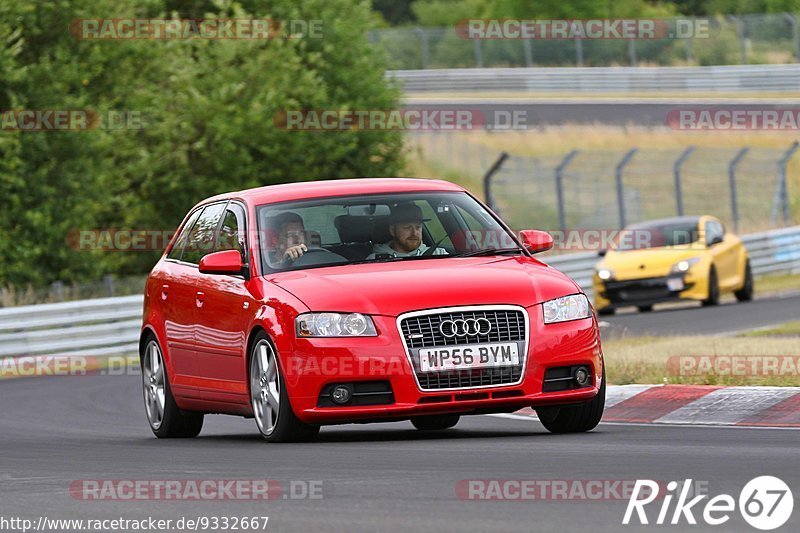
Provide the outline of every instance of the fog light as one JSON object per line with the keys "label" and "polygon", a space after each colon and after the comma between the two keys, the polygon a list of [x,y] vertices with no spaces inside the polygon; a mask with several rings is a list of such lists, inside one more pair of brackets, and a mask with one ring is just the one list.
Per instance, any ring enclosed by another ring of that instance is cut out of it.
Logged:
{"label": "fog light", "polygon": [[333,402],[340,405],[346,404],[350,402],[352,397],[352,388],[348,386],[344,385],[337,385],[331,390],[330,397]]}
{"label": "fog light", "polygon": [[588,384],[590,376],[589,370],[585,367],[581,366],[576,369],[574,373],[574,379],[576,383],[580,386],[584,386]]}

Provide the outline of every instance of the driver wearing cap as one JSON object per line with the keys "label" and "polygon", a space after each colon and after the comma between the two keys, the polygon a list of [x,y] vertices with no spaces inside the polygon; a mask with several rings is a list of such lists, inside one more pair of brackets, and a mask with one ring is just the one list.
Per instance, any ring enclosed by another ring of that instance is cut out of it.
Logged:
{"label": "driver wearing cap", "polygon": [[[405,257],[422,255],[430,248],[422,242],[422,223],[431,220],[424,218],[420,207],[413,203],[403,203],[394,207],[389,218],[389,232],[392,237],[391,241],[387,243],[377,244],[373,247],[373,252],[366,259],[372,259],[379,255],[387,255],[391,257]],[[443,248],[436,248],[431,255],[447,255],[447,251]]]}

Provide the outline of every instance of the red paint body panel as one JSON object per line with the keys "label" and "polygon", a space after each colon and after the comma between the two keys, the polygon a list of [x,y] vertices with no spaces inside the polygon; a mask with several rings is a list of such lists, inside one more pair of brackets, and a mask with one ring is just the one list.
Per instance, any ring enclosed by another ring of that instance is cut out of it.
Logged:
{"label": "red paint body panel", "polygon": [[[528,406],[575,404],[591,400],[598,392],[603,365],[598,326],[594,317],[564,323],[543,324],[541,302],[582,291],[565,275],[529,256],[455,258],[323,267],[279,273],[259,273],[259,248],[252,238],[247,241],[250,277],[200,273],[197,267],[166,258],[170,246],[151,273],[146,288],[143,329],[156,335],[164,354],[168,376],[178,405],[183,409],[252,416],[248,388],[248,341],[256,327],[266,331],[277,351],[291,405],[298,418],[308,423],[334,423],[405,418],[423,413],[511,411]],[[514,305],[523,308],[528,315],[529,333],[526,367],[521,383],[487,388],[423,392],[418,387],[395,320],[406,311],[488,304]],[[436,180],[394,179],[360,179],[278,185],[219,196],[197,205],[228,199],[245,204],[249,233],[253,234],[256,206],[266,203],[344,195],[423,191],[464,191],[459,186]],[[296,315],[310,311],[358,312],[373,316],[378,337],[297,339],[294,329]],[[389,380],[396,402],[389,405],[354,407],[316,407],[321,388],[329,383],[360,380]],[[546,367],[588,364],[598,377],[592,387],[562,392],[542,393],[542,383]],[[425,398],[438,397],[444,401],[421,403]]]}

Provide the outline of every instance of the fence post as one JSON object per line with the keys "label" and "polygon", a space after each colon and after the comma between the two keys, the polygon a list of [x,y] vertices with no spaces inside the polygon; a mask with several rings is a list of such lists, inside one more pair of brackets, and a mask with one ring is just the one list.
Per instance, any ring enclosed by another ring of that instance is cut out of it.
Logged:
{"label": "fence post", "polygon": [[418,34],[420,38],[421,49],[422,59],[422,69],[427,69],[429,65],[430,58],[429,53],[429,44],[428,37],[427,33],[423,29],[419,27],[414,27],[414,32]]}
{"label": "fence post", "polygon": [[104,284],[109,297],[114,297],[114,280],[112,275],[106,274],[103,278]]}
{"label": "fence post", "polygon": [[740,48],[740,64],[746,64],[746,27],[744,21],[740,17],[729,15],[726,17],[735,24]]}
{"label": "fence post", "polygon": [[584,62],[582,40],[579,34],[576,34],[575,40],[576,52],[576,64],[578,67],[582,67]]}
{"label": "fence post", "polygon": [[800,33],[798,30],[798,22],[796,17],[793,13],[784,12],[783,15],[789,22],[792,28],[792,36],[795,52],[795,58],[796,62],[800,62]]}
{"label": "fence post", "polygon": [[791,219],[790,212],[787,177],[787,168],[788,162],[797,150],[799,145],[796,140],[778,162],[779,177],[778,190],[778,204],[773,207],[773,225],[777,218],[776,208],[779,204],[782,214],[783,224],[788,225]]}
{"label": "fence post", "polygon": [[620,222],[620,227],[623,228],[626,226],[626,219],[624,199],[624,188],[622,175],[624,167],[628,164],[634,155],[638,152],[638,148],[633,148],[627,152],[616,166],[615,171],[615,177],[617,193],[617,198]]}
{"label": "fence post", "polygon": [[739,224],[738,201],[737,197],[736,174],[736,169],[741,160],[742,160],[749,150],[749,147],[743,147],[730,162],[728,170],[731,206],[734,229],[738,234]]}
{"label": "fence post", "polygon": [[53,294],[57,302],[63,301],[63,282],[59,280],[52,282],[52,288]]}
{"label": "fence post", "polygon": [[637,66],[637,59],[635,45],[635,39],[628,39],[628,50],[630,65],[634,67]]}
{"label": "fence post", "polygon": [[693,54],[693,50],[692,37],[690,36],[686,38],[686,54],[687,64],[691,65],[694,61]]}
{"label": "fence post", "polygon": [[531,39],[523,39],[523,47],[525,62],[527,67],[531,67],[534,66],[533,61],[532,46]]}
{"label": "fence post", "polygon": [[491,187],[491,178],[501,167],[509,157],[509,154],[502,151],[499,157],[486,173],[483,178],[484,194],[487,204],[492,211],[499,215],[499,211],[494,200]]}
{"label": "fence post", "polygon": [[684,210],[682,192],[682,180],[681,176],[682,166],[696,148],[694,146],[690,146],[683,152],[675,162],[673,166],[674,180],[676,200],[677,216],[684,216]]}
{"label": "fence post", "polygon": [[574,150],[567,154],[555,170],[556,193],[557,199],[558,215],[559,227],[562,232],[566,231],[565,210],[563,190],[563,172],[579,152],[578,150]]}
{"label": "fence post", "polygon": [[472,40],[473,42],[476,65],[477,68],[483,68],[483,56],[482,52],[481,39],[477,38]]}

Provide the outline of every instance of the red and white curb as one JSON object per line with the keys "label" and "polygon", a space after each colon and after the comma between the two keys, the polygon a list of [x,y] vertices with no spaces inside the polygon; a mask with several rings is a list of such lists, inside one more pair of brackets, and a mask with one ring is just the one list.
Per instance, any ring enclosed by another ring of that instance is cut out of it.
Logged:
{"label": "red and white curb", "polygon": [[[602,422],[618,423],[683,425],[800,428],[800,387],[739,386],[735,387],[682,385],[636,385],[614,386],[609,385],[607,391],[605,410]],[[533,409],[523,409],[515,414],[535,418]]]}

